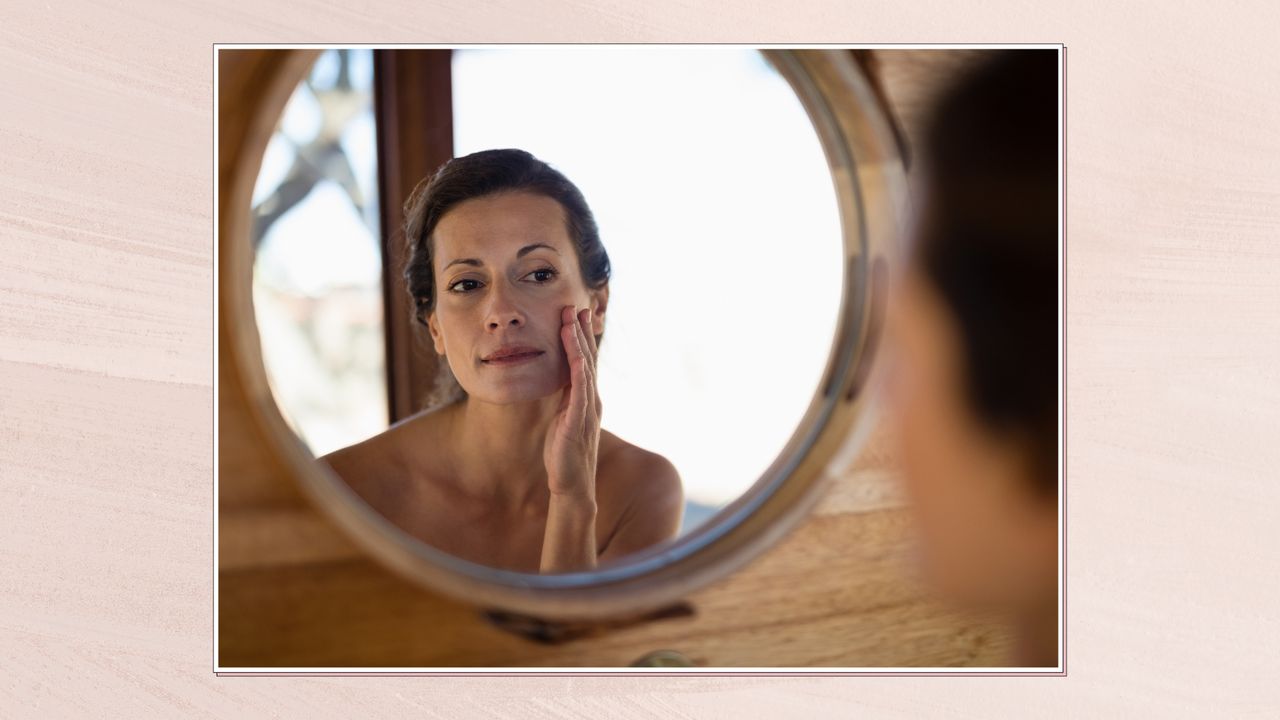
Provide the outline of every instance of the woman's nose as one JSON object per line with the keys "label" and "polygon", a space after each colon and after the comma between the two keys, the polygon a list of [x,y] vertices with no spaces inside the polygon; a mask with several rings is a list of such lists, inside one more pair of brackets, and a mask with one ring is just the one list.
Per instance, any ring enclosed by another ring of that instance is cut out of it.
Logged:
{"label": "woman's nose", "polygon": [[493,331],[507,328],[524,326],[526,320],[525,315],[517,305],[513,302],[510,296],[510,291],[503,288],[495,288],[491,295],[491,300],[486,317],[486,326],[488,330]]}
{"label": "woman's nose", "polygon": [[518,327],[524,324],[523,317],[516,313],[508,313],[501,315],[492,315],[489,320],[487,329],[496,330],[503,327]]}

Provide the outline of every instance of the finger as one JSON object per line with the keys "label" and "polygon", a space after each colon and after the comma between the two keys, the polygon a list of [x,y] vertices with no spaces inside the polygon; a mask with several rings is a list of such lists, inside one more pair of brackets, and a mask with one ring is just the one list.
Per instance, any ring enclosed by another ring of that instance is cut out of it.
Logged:
{"label": "finger", "polygon": [[601,415],[601,408],[597,383],[598,371],[591,350],[594,344],[590,329],[590,309],[577,312],[578,322],[575,324],[579,341],[587,350],[589,360],[587,364],[588,372],[587,377],[589,384],[585,389],[590,408],[589,421],[598,426]]}
{"label": "finger", "polygon": [[601,416],[601,405],[598,382],[599,372],[595,350],[595,344],[590,329],[589,314],[588,321],[581,328],[582,342],[587,344],[591,358],[589,364],[589,378],[590,382],[589,393],[589,400],[591,405],[592,417],[591,421],[598,427]]}
{"label": "finger", "polygon": [[563,306],[561,313],[561,321],[560,336],[569,370],[569,391],[562,394],[562,402],[559,409],[561,413],[572,404],[572,387],[574,383],[574,359],[579,353],[576,338],[572,333],[572,324],[574,315],[571,306]]}
{"label": "finger", "polygon": [[598,383],[598,346],[592,323],[594,312],[589,307],[585,312],[585,320],[583,324],[585,337],[589,347],[592,359],[593,385],[593,397],[596,422],[599,423],[602,413],[602,403],[599,392]]}
{"label": "finger", "polygon": [[598,349],[594,333],[592,327],[592,311],[589,307],[577,313],[578,320],[582,328],[587,345],[588,354],[594,367],[598,357]]}
{"label": "finger", "polygon": [[575,344],[579,351],[583,368],[581,385],[580,389],[581,395],[580,401],[584,405],[583,428],[584,432],[589,424],[597,424],[595,409],[595,368],[588,354],[587,340],[581,323],[582,311],[574,312],[572,328]]}
{"label": "finger", "polygon": [[590,330],[589,317],[589,309],[583,309],[575,313],[574,324],[578,341],[582,348],[593,378],[595,371],[595,351]]}
{"label": "finger", "polygon": [[575,357],[586,354],[577,336],[577,329],[576,314],[571,306],[565,306],[562,311],[561,337],[567,360],[572,364]]}
{"label": "finger", "polygon": [[579,335],[580,329],[572,319],[573,313],[565,313],[566,324],[562,326],[561,335],[565,347],[570,369],[570,388],[568,402],[569,410],[568,427],[576,432],[581,432],[586,424],[587,400],[591,384],[589,376],[589,364]]}
{"label": "finger", "polygon": [[581,313],[584,337],[589,349],[591,361],[593,388],[593,404],[597,423],[602,416],[602,404],[599,393],[598,384],[598,347],[592,324],[593,312],[589,307]]}

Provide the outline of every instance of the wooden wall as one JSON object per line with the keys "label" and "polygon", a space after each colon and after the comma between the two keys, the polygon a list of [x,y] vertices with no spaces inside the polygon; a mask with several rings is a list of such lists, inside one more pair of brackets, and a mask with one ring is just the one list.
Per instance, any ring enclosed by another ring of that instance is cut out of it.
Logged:
{"label": "wooden wall", "polygon": [[[229,316],[222,313],[219,330],[222,353],[219,365],[219,664],[223,667],[315,666],[625,666],[655,649],[677,650],[701,666],[742,667],[807,666],[865,667],[1003,665],[1009,648],[1008,634],[987,620],[959,615],[930,600],[913,575],[911,525],[895,484],[895,464],[883,432],[877,428],[860,459],[830,489],[812,515],[778,545],[736,573],[687,598],[695,614],[614,630],[555,645],[538,643],[494,627],[476,609],[419,588],[367,558],[308,503],[256,423],[244,380],[226,354]],[[908,138],[915,138],[930,97],[976,55],[971,51],[872,51],[885,93]],[[224,112],[235,112],[235,93],[223,95]]]}

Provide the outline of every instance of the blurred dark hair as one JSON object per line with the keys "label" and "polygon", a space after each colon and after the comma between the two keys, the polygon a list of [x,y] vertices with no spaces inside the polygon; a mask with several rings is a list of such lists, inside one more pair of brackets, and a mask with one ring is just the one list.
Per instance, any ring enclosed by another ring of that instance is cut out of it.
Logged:
{"label": "blurred dark hair", "polygon": [[988,427],[1021,436],[1031,452],[1036,488],[1050,496],[1057,488],[1058,352],[1058,53],[1054,50],[1007,50],[981,62],[939,101],[927,126],[923,150],[926,201],[916,251],[925,274],[944,298],[961,331],[966,391],[974,412]]}
{"label": "blurred dark hair", "polygon": [[526,151],[515,149],[497,149],[478,152],[448,161],[427,181],[419,185],[406,203],[406,240],[410,249],[405,271],[407,288],[414,302],[416,318],[423,326],[434,307],[435,291],[432,233],[442,217],[457,205],[467,200],[508,192],[523,191],[542,195],[557,201],[564,209],[568,234],[577,253],[583,281],[589,289],[599,289],[608,283],[611,272],[610,261],[600,239],[596,221],[580,190],[561,173]]}

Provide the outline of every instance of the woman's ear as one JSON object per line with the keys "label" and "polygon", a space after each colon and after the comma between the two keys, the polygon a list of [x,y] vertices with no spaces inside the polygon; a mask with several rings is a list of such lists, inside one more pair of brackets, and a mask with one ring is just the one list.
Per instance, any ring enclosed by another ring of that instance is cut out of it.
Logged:
{"label": "woman's ear", "polygon": [[609,292],[608,284],[602,288],[591,291],[592,331],[593,335],[599,335],[603,333],[604,325],[604,316],[607,309]]}
{"label": "woman's ear", "polygon": [[434,348],[438,355],[444,355],[445,353],[443,338],[441,331],[438,325],[434,311],[428,314],[427,321],[428,327],[433,342]]}

